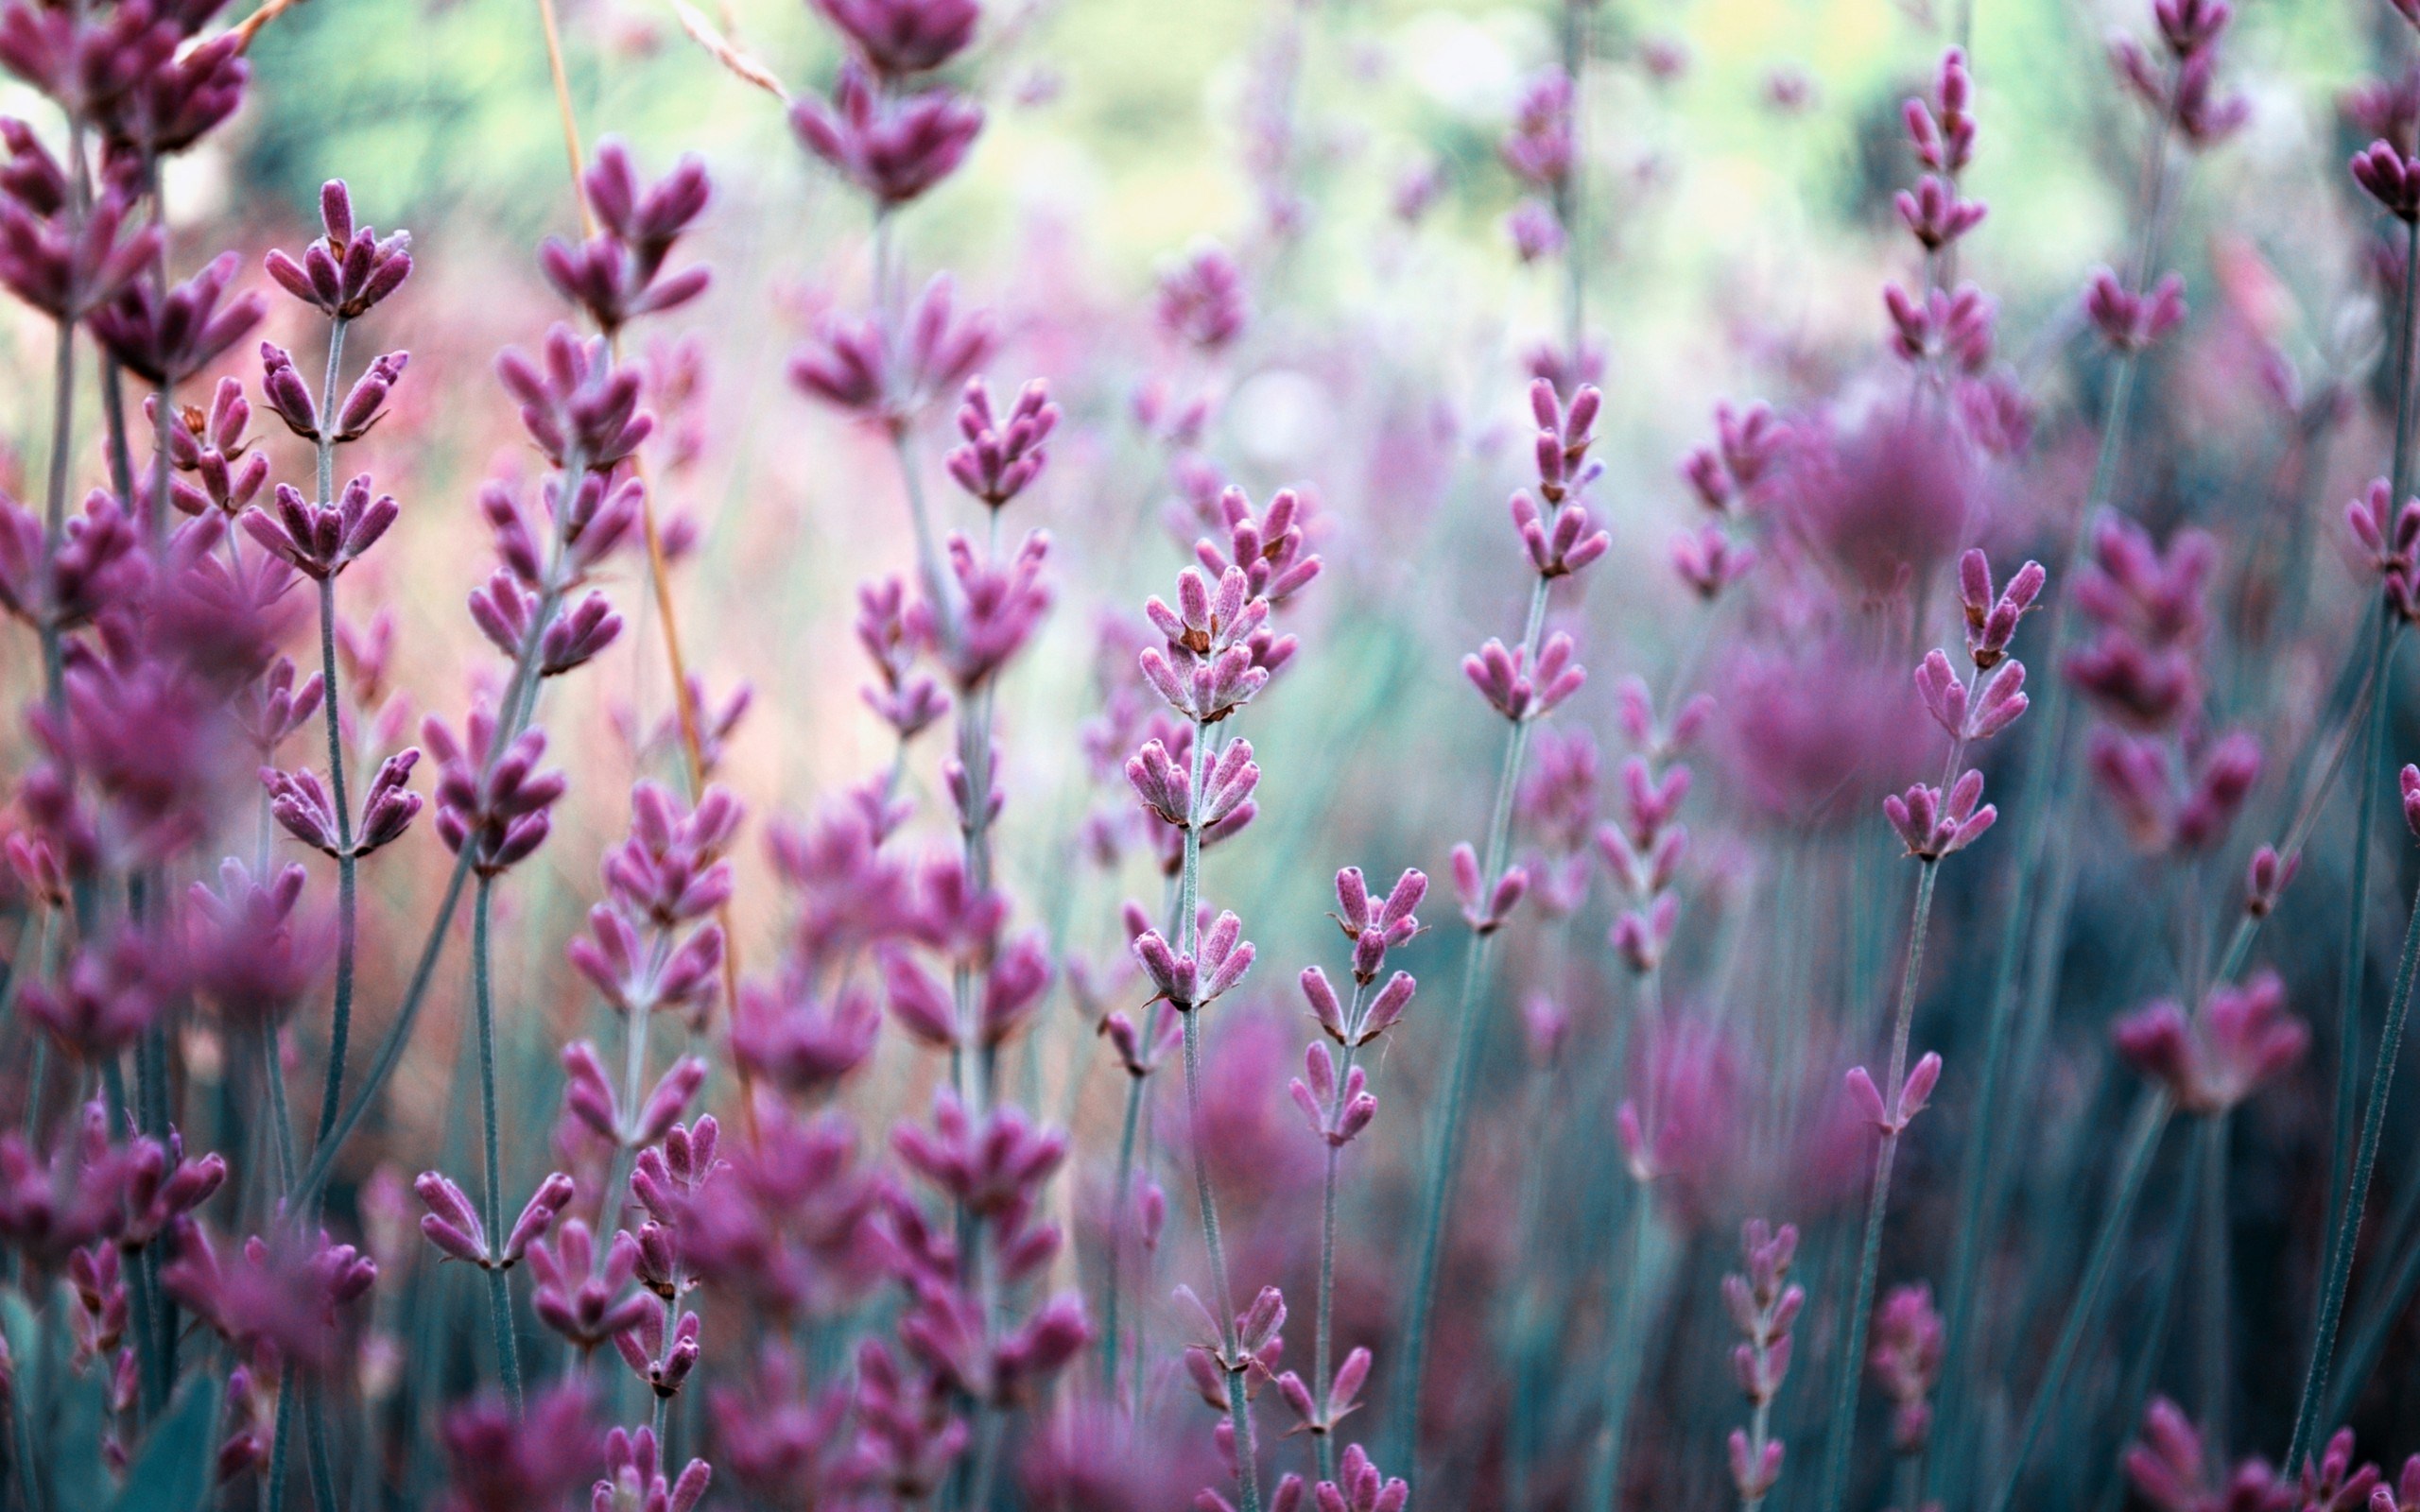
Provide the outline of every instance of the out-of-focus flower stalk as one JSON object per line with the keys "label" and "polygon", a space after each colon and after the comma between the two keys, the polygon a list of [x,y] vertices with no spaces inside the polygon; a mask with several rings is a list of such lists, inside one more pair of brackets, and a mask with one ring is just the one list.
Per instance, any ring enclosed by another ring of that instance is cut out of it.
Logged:
{"label": "out-of-focus flower stalk", "polygon": [[[1818,1504],[1831,1512],[1841,1504],[1854,1438],[1859,1385],[1866,1365],[1866,1337],[1877,1281],[1882,1234],[1902,1126],[1894,1120],[1880,1130],[1851,1303],[1844,1316],[1848,1332],[1838,1362],[1833,1404],[1826,1434],[1823,1491]],[[1895,1010],[1885,1095],[1893,1097],[1904,1084],[1914,1006],[1940,864],[1938,858],[1922,859],[1912,908],[1905,964]]]}
{"label": "out-of-focus flower stalk", "polygon": [[2163,1134],[2177,1105],[2165,1088],[2146,1091],[2138,1106],[2126,1143],[2115,1190],[2021,1431],[1998,1481],[1982,1505],[1982,1512],[2009,1512],[2027,1463],[2054,1405],[2060,1402],[2066,1373],[2098,1313],[2099,1303]]}
{"label": "out-of-focus flower stalk", "polygon": [[[1481,1020],[1477,1006],[1490,978],[1495,930],[1474,930],[1466,946],[1443,1099],[1427,1162],[1409,1307],[1392,1406],[1394,1425],[1389,1462],[1402,1467],[1406,1479],[1416,1488],[1418,1400],[1446,1213],[1460,1160],[1462,1120],[1476,1064]],[[1514,798],[1530,737],[1530,720],[1511,720],[1497,779],[1480,871],[1480,897],[1493,895],[1508,866]],[[1534,665],[1539,654],[1550,581],[1541,575],[1533,586],[1526,614],[1522,644],[1522,664]]]}
{"label": "out-of-focus flower stalk", "polygon": [[1555,185],[1555,211],[1564,230],[1564,259],[1565,279],[1564,318],[1565,359],[1574,373],[1585,371],[1584,347],[1585,269],[1588,253],[1582,219],[1586,208],[1582,195],[1585,158],[1585,75],[1590,57],[1590,26],[1595,0],[1564,0],[1561,7],[1559,37],[1562,68],[1570,84],[1569,128],[1573,148],[1569,169]]}
{"label": "out-of-focus flower stalk", "polygon": [[[63,541],[69,457],[73,444],[75,415],[75,324],[62,316],[55,321],[54,402],[45,493],[43,582],[52,581],[51,567]],[[45,605],[40,630],[45,697],[55,716],[64,716],[64,665],[61,630],[49,606]],[[81,161],[81,129],[77,130],[73,152]]]}
{"label": "out-of-focus flower stalk", "polygon": [[[2001,1144],[2007,1136],[2008,1064],[2014,1024],[2019,964],[2031,954],[2037,979],[2055,970],[2055,954],[2048,940],[2028,953],[2029,936],[2048,928],[2064,934],[2066,897],[2038,899],[2050,837],[2066,829],[2064,816],[2077,787],[2070,775],[2070,679],[2053,675],[2045,690],[2037,737],[2017,804],[2014,873],[1986,997],[1986,1032],[1974,1122],[1959,1169],[1961,1202],[1946,1297],[1945,1358],[1956,1364],[1941,1390],[1942,1452],[1932,1456],[1930,1494],[1940,1497],[1952,1466],[1962,1458],[1970,1376],[1980,1364],[1972,1344],[1979,1271],[2000,1214]],[[2082,560],[2092,524],[2112,495],[2140,357],[2139,351],[2124,346],[2116,351],[2108,400],[2100,430],[2092,480],[2061,568]],[[2135,208],[2134,289],[2147,290],[2157,253],[2176,112],[2162,111],[2151,134]],[[2071,634],[2073,594],[2062,592],[2051,610],[2045,666],[2061,667]],[[2062,866],[2057,893],[2072,888],[2073,868]]]}
{"label": "out-of-focus flower stalk", "polygon": [[[2415,967],[2420,967],[2420,902],[2410,914],[2391,999],[2377,1053],[2349,1179],[2328,1240],[2311,1353],[2298,1402],[2293,1443],[2286,1462],[2291,1474],[2308,1452],[2327,1386],[2342,1309],[2412,992]],[[2420,767],[2406,765],[2400,777],[2407,816],[2420,816]],[[2359,1042],[2350,1040],[2339,1047],[2340,1062],[2351,1066]],[[2407,263],[2407,309],[2420,302],[2420,295],[2411,290],[2409,270],[2420,266]],[[2411,247],[2420,253],[2420,222],[2413,223]],[[2347,1017],[2340,1022],[2340,1032],[2351,1032],[2358,1021]],[[2402,334],[2408,344],[2412,333],[2408,314]],[[2383,710],[2388,700],[2380,696],[2375,705]],[[2390,607],[2387,612],[2391,622],[2400,621]],[[2364,793],[2365,814],[2371,795]],[[2383,722],[2373,717],[2374,730]]]}
{"label": "out-of-focus flower stalk", "polygon": [[[1115,1164],[1115,1176],[1112,1193],[1102,1311],[1102,1387],[1104,1395],[1115,1402],[1120,1358],[1120,1304],[1124,1285],[1125,1232],[1132,1206],[1136,1138],[1143,1109],[1148,1077],[1129,1076]],[[1136,1387],[1139,1400],[1140,1380],[1137,1372]]]}

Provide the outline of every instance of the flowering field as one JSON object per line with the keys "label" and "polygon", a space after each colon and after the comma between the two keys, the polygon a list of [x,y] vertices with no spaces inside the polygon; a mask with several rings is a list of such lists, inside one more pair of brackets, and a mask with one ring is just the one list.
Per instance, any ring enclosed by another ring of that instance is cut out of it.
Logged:
{"label": "flowering field", "polygon": [[2227,1],[1210,0],[0,0],[0,1500],[24,1510],[1383,1512],[1427,1508],[2420,1512],[2420,1108],[2401,1067],[2420,936],[2420,702],[2397,653],[2419,612],[2420,0]]}

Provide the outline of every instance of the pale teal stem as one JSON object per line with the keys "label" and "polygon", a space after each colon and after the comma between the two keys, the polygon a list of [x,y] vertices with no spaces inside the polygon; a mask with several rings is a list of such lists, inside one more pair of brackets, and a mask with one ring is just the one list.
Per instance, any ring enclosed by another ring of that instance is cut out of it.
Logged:
{"label": "pale teal stem", "polygon": [[[2370,1173],[2359,1155],[2348,1179],[2346,1158],[2351,1145],[2360,1044],[2360,1010],[2367,956],[2367,907],[2377,788],[2384,782],[2386,724],[2392,699],[2393,652],[2401,622],[2391,602],[2380,602],[2369,672],[2372,694],[2361,770],[2337,1015],[2338,1072],[2329,1169],[2329,1237],[2317,1322],[2285,1470],[2289,1476],[2298,1473],[2312,1444],[2339,1320]],[[2407,222],[2405,287],[2396,347],[2396,421],[2390,469],[2392,504],[2398,508],[2409,491],[2412,413],[2415,318],[2420,316],[2420,221]],[[2362,1138],[2365,1144],[2373,1141],[2368,1125],[2381,1116],[2409,988],[2399,982],[2378,1068],[2374,1074]],[[2409,973],[2411,940],[2407,932],[2403,973]]]}
{"label": "pale teal stem", "polygon": [[1595,1512],[1613,1512],[1619,1500],[1626,1449],[1628,1418],[1643,1361],[1639,1358],[1642,1299],[1652,1228],[1653,1194],[1651,1185],[1643,1180],[1634,1187],[1628,1263],[1614,1310],[1613,1348],[1608,1351],[1607,1404],[1592,1483],[1590,1503]]}
{"label": "pale teal stem", "polygon": [[1891,1122],[1881,1130],[1851,1302],[1845,1316],[1846,1341],[1837,1362],[1832,1410],[1827,1430],[1820,1504],[1827,1512],[1837,1512],[1843,1497],[1854,1441],[1860,1385],[1865,1367],[1865,1344],[1877,1278],[1882,1237],[1904,1113],[1900,1101],[1928,922],[1939,868],[1937,858],[1921,861],[1886,1081],[1879,1087]]}
{"label": "pale teal stem", "polygon": [[[1260,1512],[1261,1502],[1254,1443],[1242,1370],[1233,1366],[1238,1348],[1232,1290],[1208,1161],[1206,1127],[1201,1111],[1200,1008],[1187,1004],[1182,1013],[1184,1057],[1192,1161],[1217,1314],[1228,1372],[1229,1419],[1234,1433],[1243,1512]],[[1199,885],[1201,826],[1189,821],[1184,828],[1177,903],[1178,954],[1192,954],[1199,951]],[[1209,734],[1206,725],[1196,719],[1191,741],[1189,791],[1197,807],[1202,791]]]}
{"label": "pale teal stem", "polygon": [[2118,1187],[2100,1229],[2013,1454],[1985,1508],[1985,1512],[2007,1512],[2015,1495],[2024,1469],[2053,1405],[2059,1400],[2066,1373],[2093,1319],[2130,1218],[2174,1105],[2165,1090],[2147,1093],[2136,1119]]}
{"label": "pale teal stem", "polygon": [[1124,1233],[1132,1212],[1132,1193],[1134,1149],[1146,1078],[1130,1075],[1119,1143],[1108,1238],[1109,1248],[1103,1305],[1102,1356],[1103,1395],[1106,1400],[1115,1401],[1119,1361],[1120,1308],[1123,1284]]}
{"label": "pale teal stem", "polygon": [[[70,456],[74,447],[75,387],[74,321],[62,318],[56,322],[54,377],[53,429],[46,478],[43,591],[47,595],[51,579],[49,567],[63,544]],[[46,700],[55,713],[64,711],[62,630],[57,619],[56,607],[44,600],[40,629]],[[75,147],[80,159],[81,143],[79,130]]]}
{"label": "pale teal stem", "polygon": [[[1335,1450],[1333,1426],[1323,1421],[1333,1378],[1333,1296],[1339,1198],[1339,1169],[1341,1147],[1331,1143],[1325,1150],[1322,1190],[1322,1210],[1319,1280],[1316,1305],[1315,1348],[1312,1388],[1322,1420],[1313,1428],[1320,1480],[1335,1480]],[[1356,1057],[1356,1047],[1347,1043],[1337,1070],[1337,1097],[1340,1100]],[[1357,980],[1343,1023],[1357,1027],[1366,986]]]}
{"label": "pale teal stem", "polygon": [[[1997,1217],[1991,1197],[2000,1143],[2006,1135],[2010,1089],[2006,1074],[2016,1008],[2015,988],[2049,838],[2074,790],[2066,769],[2072,692],[2068,679],[2050,677],[2038,712],[2040,740],[2029,762],[2016,812],[2015,878],[2006,908],[1987,994],[1986,1037],[1973,1128],[1961,1160],[1959,1217],[1946,1297],[1944,1358],[1959,1364],[1944,1380],[1936,1440],[1950,1449],[1930,1458],[1931,1495],[1942,1497],[1966,1425],[1967,1381],[1984,1368],[1973,1340],[1980,1267]],[[2123,349],[2115,355],[2109,398],[2102,419],[2090,487],[2059,571],[2083,559],[2095,519],[2112,501],[2136,377],[2138,353]],[[2157,254],[2174,118],[2164,112],[2152,136],[2138,184],[2135,222],[2134,288],[2144,292]],[[2052,665],[2065,656],[2072,619],[2072,593],[2060,593],[2052,609],[2048,638]]]}
{"label": "pale teal stem", "polygon": [[[1443,1103],[1427,1163],[1414,1275],[1393,1408],[1392,1464],[1400,1465],[1406,1481],[1417,1488],[1417,1419],[1428,1327],[1447,1213],[1460,1159],[1462,1123],[1483,1026],[1478,1007],[1489,976],[1495,930],[1474,931],[1466,950]],[[1511,720],[1494,799],[1481,874],[1482,893],[1491,895],[1506,865],[1510,849],[1513,804],[1530,734],[1529,719]],[[1524,665],[1534,663],[1542,633],[1549,583],[1541,576],[1533,587],[1526,618],[1523,644]]]}
{"label": "pale teal stem", "polygon": [[[474,851],[467,845],[459,851],[395,1019],[381,1042],[361,1085],[302,1171],[294,1194],[297,1210],[314,1209],[333,1170],[335,1158],[401,1060],[431,983],[464,887],[471,875]],[[545,630],[552,623],[566,591],[562,565],[562,544],[559,530],[545,584],[506,686],[496,732],[487,759],[491,765],[521,732],[534,709],[538,682],[538,652]],[[562,476],[574,480],[584,469],[574,459],[567,460]]]}
{"label": "pale teal stem", "polygon": [[[484,1221],[493,1243],[500,1243],[506,1229],[501,1179],[490,948],[493,878],[480,875],[474,900],[472,959],[474,992],[477,1026],[484,1143]],[[491,1318],[502,1384],[517,1415],[523,1404],[523,1395],[509,1282],[501,1265],[487,1268]]]}
{"label": "pale teal stem", "polygon": [[2294,1435],[2287,1464],[2298,1467],[2313,1441],[2326,1388],[2348,1281],[2381,1136],[2413,988],[2415,968],[2420,966],[2420,905],[2414,905],[2407,926],[2392,1000],[2376,1056],[2350,1181],[2328,1251],[2328,1262],[2321,1288],[2317,1325],[2296,1414]]}
{"label": "pale teal stem", "polygon": [[[325,729],[332,801],[337,828],[338,906],[336,964],[327,1067],[314,1144],[326,1142],[339,1114],[354,984],[357,932],[357,858],[354,853],[341,729],[337,627],[336,578],[333,572],[319,582],[319,609],[322,683],[321,713]],[[317,442],[318,506],[324,510],[332,505],[334,439],[327,432],[335,421],[343,345],[348,321],[339,317],[331,322],[320,410],[322,433]]]}

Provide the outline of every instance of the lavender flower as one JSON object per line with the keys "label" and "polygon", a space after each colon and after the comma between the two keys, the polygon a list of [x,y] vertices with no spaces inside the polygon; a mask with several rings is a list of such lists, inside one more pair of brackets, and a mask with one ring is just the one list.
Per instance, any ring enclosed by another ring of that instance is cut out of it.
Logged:
{"label": "lavender flower", "polygon": [[807,148],[889,210],[921,197],[958,168],[984,123],[982,109],[945,87],[901,94],[879,90],[858,61],[844,64],[829,103],[807,95],[792,104],[789,120],[793,131]]}
{"label": "lavender flower", "polygon": [[412,271],[409,233],[398,231],[381,239],[372,226],[355,225],[349,189],[341,180],[324,183],[319,198],[323,235],[306,246],[300,260],[281,249],[271,249],[264,258],[264,269],[286,293],[338,321],[358,318],[396,291]]}

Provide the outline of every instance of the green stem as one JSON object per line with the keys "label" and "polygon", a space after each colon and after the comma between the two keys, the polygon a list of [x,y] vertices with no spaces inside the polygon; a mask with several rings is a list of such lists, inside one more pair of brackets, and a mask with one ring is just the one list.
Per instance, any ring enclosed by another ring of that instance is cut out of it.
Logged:
{"label": "green stem", "polygon": [[2091,1248],[2083,1279],[2076,1291],[2010,1461],[1986,1505],[1986,1512],[2007,1512],[2016,1492],[2025,1466],[2053,1406],[2059,1401],[2066,1375],[2093,1319],[2130,1218],[2174,1105],[2165,1090],[2147,1093],[2136,1117],[2118,1188]]}
{"label": "green stem", "polygon": [[[484,1221],[493,1243],[499,1243],[506,1230],[501,1180],[490,943],[493,879],[480,875],[474,900],[472,965],[478,1043],[484,1142]],[[523,1399],[509,1283],[504,1270],[499,1266],[487,1269],[491,1318],[502,1383],[517,1414]]]}
{"label": "green stem", "polygon": [[2352,1172],[2327,1253],[2311,1352],[2297,1408],[2292,1444],[2287,1460],[2290,1473],[2299,1469],[2313,1441],[2325,1391],[2348,1281],[2375,1165],[2413,988],[2415,967],[2420,967],[2420,906],[2415,904],[2407,926],[2394,992],[2375,1060]]}
{"label": "green stem", "polygon": [[1652,1223],[1653,1192],[1647,1182],[1636,1183],[1633,1189],[1629,1262],[1613,1312],[1615,1323],[1614,1347],[1608,1353],[1607,1403],[1589,1501],[1594,1512],[1613,1512],[1619,1499],[1627,1435],[1627,1421],[1642,1366],[1640,1339]]}
{"label": "green stem", "polygon": [[[75,370],[74,322],[62,318],[56,322],[55,344],[53,428],[46,480],[43,593],[49,594],[51,580],[49,568],[63,544],[70,456],[74,446]],[[40,632],[46,698],[55,715],[64,712],[63,643],[55,605],[44,601]]]}
{"label": "green stem", "polygon": [[1819,1505],[1828,1512],[1837,1512],[1843,1497],[1854,1441],[1860,1385],[1865,1368],[1866,1339],[1877,1278],[1882,1237],[1904,1112],[1899,1105],[1929,918],[1939,868],[1939,860],[1923,860],[1912,910],[1907,958],[1900,986],[1887,1079],[1879,1089],[1890,1121],[1880,1135],[1851,1302],[1845,1316],[1846,1342],[1837,1363]]}
{"label": "green stem", "polygon": [[[335,1157],[399,1064],[430,986],[462,891],[471,874],[473,853],[468,845],[459,852],[401,1005],[356,1093],[316,1149],[294,1190],[298,1211],[314,1210],[332,1172]],[[562,541],[558,539],[546,583],[506,686],[497,729],[486,762],[492,765],[517,737],[533,713],[538,684],[538,651],[545,629],[551,625],[565,591],[561,561]],[[573,458],[562,471],[567,483],[584,471]]]}
{"label": "green stem", "polygon": [[[2232,1299],[2232,1271],[2228,1178],[2232,1110],[2223,1108],[2206,1117],[2202,1132],[2202,1189],[2199,1211],[2202,1295],[2202,1328],[2199,1355],[2201,1381],[2200,1420],[2205,1442],[2222,1461],[2230,1413]],[[2138,1409],[2142,1399],[2137,1395],[2133,1404]]]}
{"label": "green stem", "polygon": [[[1186,1004],[1181,1015],[1188,1121],[1195,1182],[1224,1355],[1232,1363],[1237,1351],[1233,1295],[1208,1161],[1207,1132],[1201,1109],[1200,1006]],[[1234,1433],[1243,1512],[1260,1512],[1261,1503],[1251,1418],[1240,1368],[1229,1368],[1230,1422]],[[1201,859],[1201,825],[1188,821],[1184,833],[1177,902],[1178,954],[1190,954],[1199,952],[1199,877]],[[1202,793],[1209,731],[1205,724],[1196,719],[1192,731],[1189,790],[1198,808]]]}
{"label": "green stem", "polygon": [[[1448,1207],[1460,1163],[1462,1122],[1477,1062],[1483,1022],[1478,1009],[1489,977],[1495,931],[1474,931],[1466,950],[1444,1098],[1429,1156],[1422,1200],[1420,1235],[1394,1402],[1391,1463],[1401,1466],[1406,1481],[1417,1489],[1417,1420],[1426,1343]],[[1530,720],[1511,720],[1493,805],[1481,876],[1482,894],[1492,894],[1509,857],[1513,804],[1530,734]],[[1524,664],[1534,663],[1547,601],[1548,580],[1540,576],[1532,589],[1524,631]]]}
{"label": "green stem", "polygon": [[[2063,816],[2073,785],[2065,782],[2072,694],[2067,678],[2050,677],[2036,716],[2042,732],[2028,767],[2017,810],[2016,874],[2003,921],[1989,989],[1985,1049],[1973,1131],[1961,1160],[1960,1212],[1947,1296],[1944,1358],[1962,1363],[1942,1385],[1938,1439],[1947,1450],[1930,1456],[1931,1494],[1940,1498],[1958,1454],[1969,1377],[1980,1378],[1983,1366],[1972,1346],[1980,1266],[1996,1225],[1992,1193],[1999,1147],[2007,1135],[2009,1087],[2006,1074],[2018,967],[2026,953],[2028,928],[2056,811]],[[2139,353],[2124,349],[2116,353],[2109,399],[2101,421],[2091,484],[2065,558],[2053,570],[2062,572],[2083,558],[2094,520],[2111,502],[2136,376]],[[2162,113],[2149,144],[2136,190],[2133,266],[2135,290],[2144,291],[2157,255],[2174,118],[2172,111]],[[2072,616],[2072,594],[2062,593],[2053,607],[2048,639],[2052,665],[2066,654]]]}
{"label": "green stem", "polygon": [[1120,1305],[1123,1283],[1124,1233],[1132,1212],[1131,1197],[1135,1140],[1139,1123],[1144,1078],[1130,1075],[1119,1143],[1108,1238],[1109,1249],[1103,1303],[1102,1363],[1103,1397],[1115,1402],[1119,1362]]}
{"label": "green stem", "polygon": [[[2198,1127],[2193,1160],[2204,1174],[2200,1197],[2193,1195],[2189,1183],[2181,1187],[2169,1239],[2153,1276],[2146,1313],[2149,1321],[2140,1348],[2123,1381],[2117,1412],[2108,1419],[2118,1433],[2128,1433],[2139,1419],[2171,1325],[2175,1294],[2188,1246],[2198,1228],[2205,1232],[2213,1184],[2209,1173],[2219,1172],[2219,1185],[2222,1191],[2223,1121],[2227,1114],[2207,1115]],[[2108,1466],[2097,1512],[2118,1512],[2124,1495],[2125,1476],[2115,1463]],[[2225,1463],[2221,1438],[2205,1415],[2201,1420],[2206,1452],[2219,1463]],[[2071,1403],[2069,1423],[2079,1405]]]}
{"label": "green stem", "polygon": [[[1335,1450],[1333,1425],[1323,1421],[1333,1377],[1333,1305],[1340,1145],[1328,1144],[1323,1164],[1322,1233],[1316,1312],[1314,1367],[1311,1385],[1323,1420],[1313,1428],[1320,1480],[1335,1480]],[[1355,1059],[1355,1047],[1347,1044],[1337,1071],[1337,1097],[1340,1100]],[[1365,987],[1357,981],[1344,1022],[1357,1027]]]}

